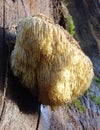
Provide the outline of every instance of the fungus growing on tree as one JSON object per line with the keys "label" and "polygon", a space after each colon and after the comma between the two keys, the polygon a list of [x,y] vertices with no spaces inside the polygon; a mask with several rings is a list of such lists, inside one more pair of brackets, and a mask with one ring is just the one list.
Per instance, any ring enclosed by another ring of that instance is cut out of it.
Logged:
{"label": "fungus growing on tree", "polygon": [[62,105],[63,103],[67,101],[71,102],[72,101],[84,93],[89,87],[91,83],[93,76],[93,67],[91,62],[89,58],[83,53],[78,44],[69,34],[69,33],[60,26],[56,24],[50,19],[43,15],[34,15],[36,16],[32,17],[26,19],[19,23],[17,31],[17,36],[16,43],[11,55],[11,68],[15,76],[19,77],[19,79],[31,92],[34,96],[36,86],[38,90],[38,98],[41,103],[45,105],[50,105],[51,107],[56,106]]}

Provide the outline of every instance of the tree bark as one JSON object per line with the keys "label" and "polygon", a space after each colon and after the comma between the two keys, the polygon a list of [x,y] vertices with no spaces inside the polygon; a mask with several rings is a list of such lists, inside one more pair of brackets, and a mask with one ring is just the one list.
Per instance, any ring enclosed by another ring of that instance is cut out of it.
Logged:
{"label": "tree bark", "polygon": [[[67,30],[69,29],[65,26],[65,22],[70,23],[61,16],[65,13],[68,17],[72,15],[74,21],[75,27],[75,37],[78,41],[84,52],[90,57],[92,61],[94,66],[95,76],[100,78],[100,36],[100,1],[98,0],[61,0],[63,1],[57,0],[1,0],[0,7],[0,130],[35,130],[37,125],[38,115],[37,111],[38,107],[35,101],[29,91],[22,86],[20,84],[17,79],[13,77],[13,75],[8,67],[7,69],[9,54],[15,42],[16,38],[16,33],[15,28],[19,21],[26,17],[32,16],[38,13],[42,13],[53,19],[57,23],[61,25]],[[56,111],[52,111],[49,106],[41,106],[41,113],[39,126],[39,130],[100,130],[100,104],[98,104],[85,93],[80,99],[81,106],[85,109],[82,111],[74,104],[66,104],[65,106],[59,107]],[[100,88],[98,83],[94,79],[91,85],[90,92],[96,96],[100,98]],[[5,89],[7,87],[6,98],[3,98]],[[62,1],[64,2],[64,6],[62,8]],[[63,25],[62,23],[63,20]]]}

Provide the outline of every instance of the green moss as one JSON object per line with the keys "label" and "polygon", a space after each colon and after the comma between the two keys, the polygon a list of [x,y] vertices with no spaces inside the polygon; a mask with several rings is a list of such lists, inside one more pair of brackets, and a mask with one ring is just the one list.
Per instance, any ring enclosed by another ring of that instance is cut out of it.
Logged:
{"label": "green moss", "polygon": [[95,81],[100,84],[100,78],[96,77],[95,76]]}
{"label": "green moss", "polygon": [[73,36],[75,33],[75,27],[74,22],[72,16],[70,16],[70,22],[69,29],[69,33]]}
{"label": "green moss", "polygon": [[[87,93],[87,95],[88,95],[90,99],[94,101],[96,105],[100,106],[100,96],[97,96],[95,93],[94,95],[90,89],[89,89]],[[100,88],[100,78],[96,77],[94,79],[97,83],[97,87]]]}
{"label": "green moss", "polygon": [[100,97],[95,95],[91,95],[90,93],[89,98],[92,99],[95,103],[95,104],[100,106]]}
{"label": "green moss", "polygon": [[93,99],[96,104],[96,105],[100,106],[100,97],[95,96]]}
{"label": "green moss", "polygon": [[78,109],[81,114],[83,112],[87,109],[83,106],[82,106],[81,102],[78,98],[75,102],[75,105],[77,109]]}
{"label": "green moss", "polygon": [[96,96],[98,95],[91,93],[93,92],[89,89],[87,92],[88,97],[95,102],[96,105],[100,106],[100,96]]}
{"label": "green moss", "polygon": [[97,87],[100,88],[100,78],[96,77],[94,78],[97,83]]}

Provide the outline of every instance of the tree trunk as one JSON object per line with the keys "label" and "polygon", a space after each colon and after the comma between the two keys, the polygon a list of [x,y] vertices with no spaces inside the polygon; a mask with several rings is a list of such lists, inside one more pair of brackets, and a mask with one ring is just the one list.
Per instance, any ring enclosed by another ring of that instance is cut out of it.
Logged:
{"label": "tree trunk", "polygon": [[[38,106],[28,91],[28,90],[21,86],[17,79],[13,77],[13,75],[10,71],[9,67],[7,67],[9,55],[11,49],[15,42],[16,38],[16,31],[15,27],[19,21],[26,17],[32,16],[38,13],[42,13],[52,18],[55,22],[59,24],[68,30],[69,22],[70,15],[72,15],[74,21],[75,27],[75,37],[78,41],[83,50],[91,59],[93,63],[94,67],[95,76],[100,78],[100,0],[62,0],[63,1],[58,0],[1,0],[0,7],[0,130],[35,130],[37,125],[38,117],[38,111],[37,113]],[[41,113],[39,125],[39,130],[100,130],[100,101],[96,100],[100,98],[100,84],[94,79],[91,85],[90,90],[86,93],[78,100],[73,104],[66,104],[65,106],[59,107],[56,111],[52,111],[49,106],[41,106]],[[4,96],[5,88],[7,89],[6,98]],[[63,16],[67,15],[67,19]],[[63,5],[62,1],[65,3]]]}

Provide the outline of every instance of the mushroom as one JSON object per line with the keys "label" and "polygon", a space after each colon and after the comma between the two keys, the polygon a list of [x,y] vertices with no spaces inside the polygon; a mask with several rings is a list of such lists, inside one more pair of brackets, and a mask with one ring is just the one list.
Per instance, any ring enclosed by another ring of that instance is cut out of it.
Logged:
{"label": "mushroom", "polygon": [[77,41],[72,37],[71,37],[69,33],[60,26],[54,23],[53,20],[41,14],[37,14],[39,15],[34,15],[33,17],[27,18],[20,22],[17,28],[17,34],[16,43],[11,55],[11,68],[15,76],[19,77],[20,82],[26,86],[30,91],[34,96],[34,94],[36,89],[38,89],[38,99],[41,103],[45,105],[49,105],[52,107],[59,106],[66,102],[66,101],[71,102],[84,93],[90,86],[94,73],[92,64],[89,58],[84,54],[79,45]]}

